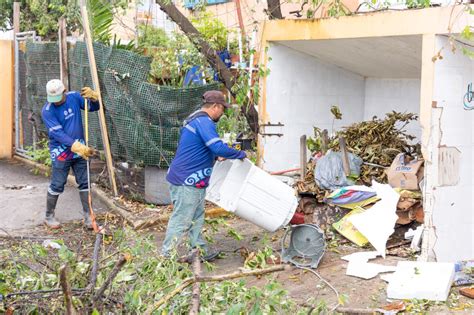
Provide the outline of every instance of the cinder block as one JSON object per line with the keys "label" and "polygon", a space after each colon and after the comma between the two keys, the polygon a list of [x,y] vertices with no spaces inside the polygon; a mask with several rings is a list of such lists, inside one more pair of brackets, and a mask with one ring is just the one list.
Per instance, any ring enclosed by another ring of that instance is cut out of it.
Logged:
{"label": "cinder block", "polygon": [[170,198],[168,182],[166,180],[167,169],[161,169],[157,167],[153,166],[146,166],[145,169],[145,202],[161,205],[167,205],[171,204],[171,198]]}

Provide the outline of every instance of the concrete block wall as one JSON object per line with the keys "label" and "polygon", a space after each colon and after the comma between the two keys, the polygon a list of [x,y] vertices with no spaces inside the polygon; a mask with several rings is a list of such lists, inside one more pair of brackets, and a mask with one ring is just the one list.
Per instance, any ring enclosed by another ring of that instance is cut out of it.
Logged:
{"label": "concrete block wall", "polygon": [[[433,211],[433,222],[435,226],[437,238],[434,250],[438,261],[454,261],[464,259],[472,259],[474,255],[474,150],[474,110],[469,111],[463,110],[463,97],[467,90],[467,84],[474,82],[474,63],[458,49],[453,55],[451,49],[443,49],[443,59],[435,62],[434,99],[438,106],[443,108],[440,124],[441,128],[441,146],[456,147],[460,152],[460,158],[458,164],[460,177],[457,185],[437,188],[435,192],[435,203]],[[438,36],[436,41],[437,45],[436,52],[443,47],[449,47],[450,45],[445,37]]]}
{"label": "concrete block wall", "polygon": [[263,168],[270,171],[275,171],[287,169],[299,166],[299,139],[302,134],[313,135],[313,126],[332,131],[333,116],[330,112],[331,105],[338,105],[343,113],[343,119],[335,121],[334,130],[362,120],[364,116],[364,106],[365,78],[333,65],[327,64],[313,57],[279,44],[271,44],[268,54],[273,59],[267,63],[271,72],[267,78],[266,101],[266,108],[270,123],[276,123],[281,122],[285,127],[266,127],[266,133],[284,133],[282,137],[263,137],[264,155]]}
{"label": "concrete block wall", "polygon": [[[379,78],[366,78],[365,91],[364,116],[364,120],[370,120],[374,116],[381,118],[385,117],[385,114],[394,110],[400,112],[404,112],[419,113],[420,99],[420,89],[421,83],[420,79],[401,79]],[[408,133],[415,136],[420,140],[421,134],[421,127],[419,121],[411,123],[405,127]]]}

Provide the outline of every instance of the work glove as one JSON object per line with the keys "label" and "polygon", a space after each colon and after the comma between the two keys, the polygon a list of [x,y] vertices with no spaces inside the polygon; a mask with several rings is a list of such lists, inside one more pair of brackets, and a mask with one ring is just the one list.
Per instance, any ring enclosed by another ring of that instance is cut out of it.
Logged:
{"label": "work glove", "polygon": [[98,93],[89,87],[84,87],[81,89],[81,93],[80,93],[82,97],[89,99],[92,101],[98,101],[99,97],[99,93]]}
{"label": "work glove", "polygon": [[75,141],[71,147],[71,151],[78,154],[79,155],[83,158],[87,160],[88,158],[94,154],[94,150],[85,145],[78,141]]}

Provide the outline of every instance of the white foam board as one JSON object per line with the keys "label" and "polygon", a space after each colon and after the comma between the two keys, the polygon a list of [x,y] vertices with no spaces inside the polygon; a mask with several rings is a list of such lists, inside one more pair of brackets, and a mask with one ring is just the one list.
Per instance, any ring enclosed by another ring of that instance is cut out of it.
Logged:
{"label": "white foam board", "polygon": [[390,278],[387,290],[387,297],[393,299],[424,299],[436,301],[446,301],[454,278],[455,271],[454,264],[450,263],[424,262],[399,261],[395,272]]}

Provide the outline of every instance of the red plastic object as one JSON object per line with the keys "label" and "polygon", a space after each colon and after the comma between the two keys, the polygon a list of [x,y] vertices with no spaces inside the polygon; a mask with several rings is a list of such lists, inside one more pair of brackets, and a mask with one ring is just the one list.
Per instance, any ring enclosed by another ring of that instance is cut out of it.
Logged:
{"label": "red plastic object", "polygon": [[295,225],[303,224],[305,223],[304,214],[302,213],[296,212],[290,221],[290,224]]}

